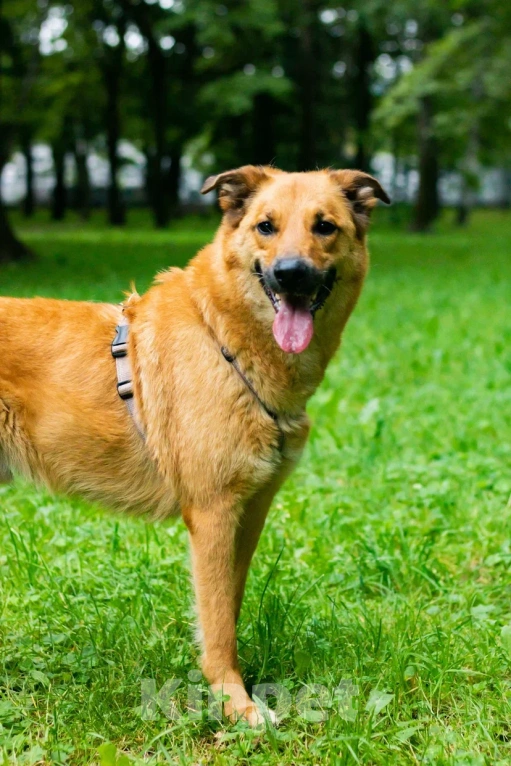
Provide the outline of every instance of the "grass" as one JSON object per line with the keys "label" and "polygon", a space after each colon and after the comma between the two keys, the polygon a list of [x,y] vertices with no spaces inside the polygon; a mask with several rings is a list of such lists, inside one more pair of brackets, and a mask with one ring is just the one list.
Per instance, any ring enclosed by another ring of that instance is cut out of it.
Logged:
{"label": "grass", "polygon": [[[277,730],[259,733],[205,719],[167,718],[159,708],[151,720],[141,717],[141,680],[154,679],[157,690],[171,678],[183,679],[173,698],[184,713],[189,673],[197,669],[197,651],[191,639],[193,618],[186,534],[182,522],[149,526],[142,521],[117,517],[78,501],[58,498],[18,482],[0,491],[0,763],[10,764],[265,764],[452,764],[467,766],[511,763],[511,315],[509,307],[511,216],[496,212],[480,212],[465,231],[455,231],[444,221],[435,234],[423,237],[392,229],[378,212],[371,240],[373,267],[365,292],[345,335],[344,345],[309,408],[315,424],[305,457],[275,503],[252,568],[240,626],[240,654],[248,683],[279,682],[299,702]],[[109,231],[98,222],[49,226],[38,220],[19,229],[41,257],[37,263],[0,272],[1,293],[118,301],[132,277],[143,290],[157,268],[184,263],[213,232],[214,220],[181,221],[167,232],[155,233],[139,217],[126,231]],[[358,687],[351,716],[331,694],[342,681]],[[307,689],[315,691],[318,707],[304,717]],[[192,673],[193,689],[206,690]]]}

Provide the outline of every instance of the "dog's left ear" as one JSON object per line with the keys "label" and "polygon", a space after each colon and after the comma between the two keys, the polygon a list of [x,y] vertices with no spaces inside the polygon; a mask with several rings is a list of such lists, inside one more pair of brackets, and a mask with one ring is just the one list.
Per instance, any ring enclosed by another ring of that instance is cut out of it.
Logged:
{"label": "dog's left ear", "polygon": [[265,168],[260,166],[247,165],[236,169],[227,171],[215,176],[211,176],[206,179],[201,189],[201,193],[205,194],[215,189],[218,190],[218,199],[220,207],[235,221],[241,220],[248,200],[263,181],[269,178]]}
{"label": "dog's left ear", "polygon": [[356,170],[338,170],[331,172],[350,204],[358,236],[362,238],[367,230],[370,218],[370,214],[378,199],[382,200],[386,204],[390,204],[391,200],[377,179],[367,173]]}

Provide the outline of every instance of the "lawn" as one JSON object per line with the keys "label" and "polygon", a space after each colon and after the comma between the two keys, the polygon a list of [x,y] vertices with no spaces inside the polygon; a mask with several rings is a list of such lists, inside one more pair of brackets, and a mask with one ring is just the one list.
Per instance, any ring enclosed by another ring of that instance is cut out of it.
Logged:
{"label": "lawn", "polygon": [[[370,241],[373,267],[360,303],[346,331],[343,347],[309,408],[315,425],[302,463],[275,502],[252,568],[240,624],[240,655],[248,683],[275,682],[287,688],[293,705],[278,729],[260,733],[209,719],[186,715],[187,695],[206,693],[197,666],[186,533],[182,521],[155,525],[115,516],[80,501],[57,498],[19,482],[0,490],[0,763],[9,764],[265,764],[506,764],[511,763],[511,215],[481,211],[462,232],[443,220],[435,234],[420,237],[391,227],[382,211],[377,211]],[[141,215],[124,231],[109,231],[96,220],[84,227],[74,223],[50,226],[41,219],[17,227],[41,258],[35,264],[5,268],[0,273],[1,293],[120,301],[132,278],[144,290],[155,271],[171,264],[182,265],[213,234],[215,220],[182,220],[166,232],[154,233]],[[157,690],[174,678],[182,682],[173,696],[175,717],[169,719],[158,705],[142,706],[141,680],[152,679]]]}

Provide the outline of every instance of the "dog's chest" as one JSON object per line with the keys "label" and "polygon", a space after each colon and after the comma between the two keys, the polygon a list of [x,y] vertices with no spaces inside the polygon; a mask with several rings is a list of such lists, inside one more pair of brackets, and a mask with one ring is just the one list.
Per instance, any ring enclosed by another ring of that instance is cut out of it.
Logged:
{"label": "dog's chest", "polygon": [[240,474],[245,474],[244,480],[254,487],[264,485],[281,471],[283,464],[295,463],[299,460],[309,433],[309,422],[305,411],[296,417],[280,417],[271,420],[266,414],[258,412],[251,422],[247,423],[245,433],[240,437],[239,446],[243,445],[243,450],[245,458],[242,462],[243,466]]}

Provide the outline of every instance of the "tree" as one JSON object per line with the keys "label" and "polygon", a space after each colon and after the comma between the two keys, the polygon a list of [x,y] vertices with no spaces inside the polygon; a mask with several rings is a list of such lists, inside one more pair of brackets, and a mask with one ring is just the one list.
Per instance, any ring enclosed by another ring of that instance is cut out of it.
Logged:
{"label": "tree", "polygon": [[205,126],[201,148],[212,152],[215,158],[215,167],[219,169],[248,162],[268,164],[277,160],[285,167],[280,150],[282,132],[287,131],[287,146],[294,143],[294,130],[291,136],[288,129],[293,121],[287,119],[288,112],[294,108],[290,98],[293,88],[285,59],[284,42],[285,22],[280,18],[277,4],[271,1],[263,3],[245,4],[230,2],[223,6],[220,14],[216,2],[201,2],[198,22],[197,41],[202,55],[197,61],[196,68],[200,84],[199,98]]}
{"label": "tree", "polygon": [[[438,179],[443,170],[456,170],[462,177],[462,193],[457,218],[463,223],[473,201],[480,163],[499,163],[511,173],[509,126],[501,117],[510,106],[509,75],[511,42],[509,5],[496,0],[425,0],[419,4],[406,0],[367,0],[350,7],[313,0],[173,0],[71,0],[71,4],[40,0],[45,12],[34,10],[32,0],[10,0],[0,13],[4,52],[0,74],[3,101],[0,128],[3,163],[15,148],[23,150],[27,163],[26,214],[33,210],[31,159],[34,140],[44,140],[53,148],[55,175],[53,217],[61,218],[71,203],[87,218],[91,197],[87,157],[92,146],[107,157],[109,168],[107,202],[109,223],[123,224],[126,210],[120,183],[123,138],[132,142],[147,156],[146,187],[156,226],[165,226],[178,211],[183,155],[188,152],[199,169],[212,170],[249,162],[279,164],[282,168],[301,169],[343,164],[369,169],[378,146],[393,152],[396,167],[418,167],[420,182],[414,214],[414,228],[427,231],[439,212]],[[75,157],[75,189],[66,189],[65,161]],[[43,17],[56,23],[57,32],[49,46],[43,43],[48,34]]]}
{"label": "tree", "polygon": [[25,161],[26,173],[26,190],[23,201],[22,207],[23,213],[26,218],[30,218],[34,215],[35,209],[34,177],[33,156],[32,148],[33,132],[29,129],[22,129],[21,134],[21,147]]}
{"label": "tree", "polygon": [[97,58],[103,82],[105,94],[105,109],[104,124],[106,131],[107,154],[109,163],[109,178],[107,194],[107,202],[108,220],[111,225],[123,225],[126,220],[126,211],[119,183],[120,160],[119,153],[119,143],[122,135],[121,118],[121,97],[123,82],[126,49],[125,40],[127,22],[121,5],[95,0],[92,8],[91,21],[98,23],[98,45]]}
{"label": "tree", "polygon": [[[100,113],[103,107],[101,84],[99,80],[96,67],[90,64],[94,61],[95,34],[90,24],[84,24],[70,5],[48,6],[47,15],[51,30],[41,30],[39,69],[36,88],[31,98],[31,136],[50,145],[52,151],[55,181],[52,195],[51,212],[53,220],[62,220],[70,203],[74,204],[83,216],[87,218],[90,199],[90,184],[87,167],[88,144],[101,130]],[[72,193],[66,188],[65,161],[68,156],[75,156],[76,172],[76,183]]]}
{"label": "tree", "polygon": [[459,171],[462,180],[461,199],[457,217],[460,224],[467,220],[470,191],[477,189],[478,169],[481,162],[509,162],[510,128],[501,115],[508,113],[511,103],[511,82],[505,74],[511,65],[511,14],[496,1],[468,2],[455,5],[458,10],[465,10],[465,17],[458,13],[442,38],[428,45],[421,60],[391,88],[376,111],[375,120],[391,131],[403,131],[410,138],[410,121],[419,118],[419,165],[421,181],[414,223],[418,230],[428,229],[438,212],[436,180],[439,165]]}
{"label": "tree", "polygon": [[415,151],[419,173],[419,185],[412,223],[412,228],[417,231],[427,231],[436,219],[440,209],[438,186],[444,137],[437,129],[437,119],[441,109],[441,100],[436,81],[438,62],[431,52],[451,22],[448,4],[441,6],[430,0],[418,9],[417,18],[413,20],[413,37],[415,43],[412,49],[410,33],[397,47],[401,51],[409,49],[407,70],[398,77],[383,98],[373,114],[374,124],[385,127],[393,137],[404,136],[409,151]]}
{"label": "tree", "polygon": [[161,228],[167,225],[172,215],[176,213],[179,205],[179,190],[181,178],[181,162],[186,142],[195,135],[200,126],[199,113],[196,102],[197,80],[195,73],[195,63],[197,55],[195,39],[195,17],[187,5],[166,11],[157,4],[138,3],[133,0],[120,0],[126,18],[143,37],[146,48],[145,55],[140,57],[142,65],[137,83],[139,99],[149,119],[150,130],[144,130],[144,152],[147,158],[147,187],[156,225]]}
{"label": "tree", "polygon": [[[8,161],[18,133],[23,128],[27,106],[34,89],[38,67],[37,29],[41,20],[27,0],[19,0],[9,3],[8,9],[3,0],[0,1],[0,174]],[[0,197],[0,262],[18,261],[33,255],[28,247],[17,238],[10,224],[6,209]],[[29,44],[22,44],[23,37]]]}
{"label": "tree", "polygon": [[71,129],[68,133],[65,151],[74,155],[76,171],[75,203],[84,217],[88,216],[90,200],[90,182],[87,166],[87,156],[89,147],[95,138],[104,137],[109,168],[107,188],[107,215],[110,225],[124,225],[126,213],[119,177],[122,160],[119,153],[119,144],[123,133],[126,54],[125,38],[127,23],[121,4],[104,0],[83,0],[74,4],[74,10],[66,30],[66,38],[69,44],[61,63],[61,70],[67,73],[67,77],[61,80],[63,87],[61,93],[66,119]]}

